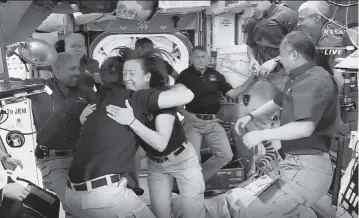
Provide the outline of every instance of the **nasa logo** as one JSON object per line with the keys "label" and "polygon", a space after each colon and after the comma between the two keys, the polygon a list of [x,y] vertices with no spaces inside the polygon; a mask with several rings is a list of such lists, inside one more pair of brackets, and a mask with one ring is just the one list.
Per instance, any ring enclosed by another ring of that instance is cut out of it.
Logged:
{"label": "nasa logo", "polygon": [[210,75],[209,80],[213,82],[214,81],[216,81],[216,77],[214,75]]}
{"label": "nasa logo", "polygon": [[336,21],[335,22],[331,21],[329,21],[323,26],[322,31],[322,37],[325,37],[328,42],[335,43],[339,42],[343,39],[345,32],[343,25],[342,25]]}

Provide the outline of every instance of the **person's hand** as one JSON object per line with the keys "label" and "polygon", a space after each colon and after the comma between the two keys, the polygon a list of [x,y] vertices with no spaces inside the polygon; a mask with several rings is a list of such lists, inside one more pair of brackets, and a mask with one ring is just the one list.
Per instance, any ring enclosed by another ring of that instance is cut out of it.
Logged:
{"label": "person's hand", "polygon": [[81,124],[84,124],[87,119],[88,116],[93,113],[94,110],[96,110],[96,104],[91,104],[93,105],[88,105],[83,111],[80,116],[80,120]]}
{"label": "person's hand", "polygon": [[245,146],[249,149],[250,149],[258,145],[264,141],[262,132],[260,131],[252,131],[250,132],[249,132],[243,136],[243,142]]}
{"label": "person's hand", "polygon": [[102,84],[102,80],[100,74],[101,73],[94,73],[93,76],[94,82],[98,84]]}
{"label": "person's hand", "polygon": [[21,161],[17,159],[11,157],[7,157],[2,161],[6,162],[9,166],[10,165],[11,168],[14,169],[18,166],[23,169],[23,165]]}
{"label": "person's hand", "polygon": [[238,119],[235,125],[235,130],[238,135],[242,135],[240,129],[239,131],[239,127],[243,128],[251,122],[251,117],[247,115]]}
{"label": "person's hand", "polygon": [[258,71],[258,74],[264,77],[265,77],[274,70],[274,69],[278,64],[278,62],[276,60],[272,59],[267,61],[261,65]]}
{"label": "person's hand", "polygon": [[8,183],[3,189],[3,193],[4,197],[14,200],[22,201],[27,197],[30,192],[30,186],[25,187],[17,183]]}
{"label": "person's hand", "polygon": [[113,120],[122,125],[131,125],[131,124],[135,119],[134,113],[132,108],[127,99],[125,102],[126,107],[125,108],[117,107],[119,106],[110,105],[106,107],[107,115],[109,117]]}
{"label": "person's hand", "polygon": [[250,61],[249,65],[249,69],[252,73],[254,72],[255,74],[260,67],[260,65],[258,61],[254,59]]}

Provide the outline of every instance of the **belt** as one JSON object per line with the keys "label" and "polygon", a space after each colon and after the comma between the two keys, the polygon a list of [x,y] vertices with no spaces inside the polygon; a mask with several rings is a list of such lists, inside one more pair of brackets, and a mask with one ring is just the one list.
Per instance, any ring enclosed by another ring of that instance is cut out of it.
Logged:
{"label": "belt", "polygon": [[216,115],[214,114],[195,114],[196,117],[203,120],[211,120],[216,119]]}
{"label": "belt", "polygon": [[[169,160],[168,155],[166,156],[160,157],[156,157],[148,156],[148,158],[157,163],[161,163],[165,162]],[[185,150],[185,146],[183,145],[175,151],[173,152],[174,156],[178,156],[180,154]]]}
{"label": "belt", "polygon": [[70,188],[75,190],[76,191],[89,191],[103,186],[110,185],[112,184],[120,181],[122,177],[120,177],[122,176],[117,174],[115,175],[108,175],[104,177],[96,179],[82,183],[78,184],[73,184],[68,178],[67,182],[67,186]]}
{"label": "belt", "polygon": [[70,149],[66,150],[56,150],[48,149],[48,147],[46,146],[41,145],[37,145],[36,149],[35,150],[35,157],[39,159],[41,159],[45,157],[63,157],[72,155],[75,152],[75,148]]}
{"label": "belt", "polygon": [[72,150],[49,150],[49,155],[47,156],[68,156],[73,154],[74,153],[74,149],[70,149]]}

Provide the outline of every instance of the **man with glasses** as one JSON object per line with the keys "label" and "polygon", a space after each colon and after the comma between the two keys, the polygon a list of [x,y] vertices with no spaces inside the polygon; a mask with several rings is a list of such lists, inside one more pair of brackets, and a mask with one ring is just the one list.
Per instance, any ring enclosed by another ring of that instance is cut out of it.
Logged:
{"label": "man with glasses", "polygon": [[[336,21],[334,22],[329,20],[331,16],[329,3],[325,1],[310,1],[302,4],[299,8],[299,16],[298,27],[310,36],[317,49],[316,62],[319,66],[321,66],[334,76],[338,89],[338,94],[341,95],[343,94],[344,79],[342,71],[335,68],[334,67],[342,57],[347,57],[352,52],[344,49],[347,46],[352,46],[352,44],[344,26]],[[341,133],[349,133],[349,124],[342,122],[340,104],[338,104],[337,114],[337,124],[338,128]],[[330,28],[336,28],[337,32],[326,32]],[[326,48],[333,48],[338,47],[338,50]],[[328,53],[335,50],[335,52]]]}
{"label": "man with glasses", "polygon": [[[339,93],[342,94],[344,82],[344,78],[341,71],[334,68],[334,67],[338,62],[337,58],[342,58],[348,56],[350,51],[343,49],[347,46],[352,46],[348,35],[344,26],[336,21],[330,21],[331,17],[330,10],[330,6],[328,2],[324,1],[307,1],[300,6],[298,10],[299,12],[299,16],[298,27],[302,30],[306,32],[312,39],[317,48],[318,54],[316,58],[317,63],[323,67],[329,72],[334,75],[339,89]],[[335,54],[329,52],[330,49],[325,49],[329,47],[338,47],[338,50],[336,50]],[[330,29],[328,28],[335,28],[337,33],[330,31],[325,31]]]}

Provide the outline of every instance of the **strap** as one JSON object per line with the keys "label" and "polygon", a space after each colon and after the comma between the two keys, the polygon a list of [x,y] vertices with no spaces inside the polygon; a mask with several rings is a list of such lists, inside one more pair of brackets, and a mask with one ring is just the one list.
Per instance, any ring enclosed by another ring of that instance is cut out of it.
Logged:
{"label": "strap", "polygon": [[251,119],[252,122],[255,118],[253,114],[251,113],[249,113],[245,116],[249,116]]}

